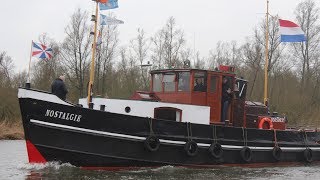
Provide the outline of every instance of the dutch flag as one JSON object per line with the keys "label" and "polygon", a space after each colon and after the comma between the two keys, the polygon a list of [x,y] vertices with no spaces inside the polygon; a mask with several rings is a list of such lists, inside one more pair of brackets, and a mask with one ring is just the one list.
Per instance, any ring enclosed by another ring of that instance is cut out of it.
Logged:
{"label": "dutch flag", "polygon": [[306,38],[304,33],[300,27],[296,24],[290,21],[286,20],[279,19],[280,29],[281,38],[281,42],[302,42],[306,41]]}

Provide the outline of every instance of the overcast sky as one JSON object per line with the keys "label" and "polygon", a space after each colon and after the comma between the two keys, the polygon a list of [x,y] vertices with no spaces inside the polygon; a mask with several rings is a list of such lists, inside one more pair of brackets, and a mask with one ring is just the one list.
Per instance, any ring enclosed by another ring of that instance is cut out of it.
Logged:
{"label": "overcast sky", "polygon": [[[178,27],[183,29],[189,46],[200,51],[201,56],[208,56],[209,51],[214,48],[218,41],[230,41],[234,40],[240,43],[244,42],[246,37],[253,35],[253,30],[264,17],[266,9],[266,0],[119,0],[119,9],[110,10],[119,18],[126,23],[119,26],[121,44],[125,44],[135,37],[137,28],[143,28],[147,36],[151,36],[158,30],[163,27],[169,17],[173,16],[176,20]],[[17,72],[27,68],[30,54],[30,47],[32,39],[36,41],[41,34],[46,33],[58,42],[62,42],[64,38],[64,30],[70,20],[70,16],[79,8],[86,10],[90,13],[94,13],[94,3],[90,0],[14,0],[6,1],[2,0],[0,8],[0,20],[1,24],[0,33],[0,51],[6,51],[8,55],[13,58]],[[278,15],[283,19],[294,20],[294,11],[296,7],[303,0],[270,0],[270,13],[273,15]],[[316,0],[317,5],[320,6],[320,1]]]}

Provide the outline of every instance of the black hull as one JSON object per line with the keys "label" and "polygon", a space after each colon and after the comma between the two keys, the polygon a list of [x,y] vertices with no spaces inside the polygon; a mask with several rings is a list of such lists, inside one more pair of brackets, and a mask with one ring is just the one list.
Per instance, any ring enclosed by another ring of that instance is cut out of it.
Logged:
{"label": "black hull", "polygon": [[[70,163],[76,166],[87,167],[137,167],[170,165],[183,166],[207,166],[223,164],[250,164],[294,162],[306,162],[306,158],[304,153],[305,149],[311,149],[312,155],[311,161],[320,161],[320,132],[276,131],[276,142],[273,130],[245,129],[241,128],[218,126],[193,124],[137,117],[94,110],[75,106],[51,102],[29,98],[19,98],[26,140],[28,145],[29,162],[36,162],[57,161]],[[150,152],[145,146],[145,139],[151,134],[151,130],[160,140],[160,146],[156,151]],[[223,154],[221,158],[215,158],[208,151],[210,144],[214,142],[214,138],[223,146]],[[188,155],[185,150],[184,146],[187,141],[191,139],[197,143],[198,147],[198,152],[193,156]],[[71,120],[67,118],[59,118],[51,117],[47,110],[55,112],[63,112],[76,115],[81,115],[80,119],[75,118]],[[252,150],[251,159],[248,161],[241,159],[240,151],[246,146]],[[282,150],[280,159],[276,160],[272,154],[272,148],[277,144]],[[36,150],[30,148],[30,143]],[[150,123],[152,127],[150,131]]]}

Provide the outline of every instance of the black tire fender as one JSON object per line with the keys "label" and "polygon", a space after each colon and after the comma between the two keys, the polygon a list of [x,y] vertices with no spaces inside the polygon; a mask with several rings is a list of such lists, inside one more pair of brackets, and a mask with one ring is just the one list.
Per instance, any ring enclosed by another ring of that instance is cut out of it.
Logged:
{"label": "black tire fender", "polygon": [[311,149],[309,148],[305,149],[303,152],[304,158],[306,162],[311,163],[313,160],[313,153]]}
{"label": "black tire fender", "polygon": [[145,147],[148,151],[153,152],[157,151],[158,150],[160,145],[160,141],[159,138],[153,135],[149,135],[151,136],[148,136],[144,142]]}
{"label": "black tire fender", "polygon": [[209,151],[212,156],[217,159],[220,159],[223,155],[223,150],[221,144],[217,143],[212,143],[209,148]]}
{"label": "black tire fender", "polygon": [[250,148],[246,146],[244,147],[240,150],[240,156],[243,161],[247,163],[249,163],[252,159],[252,154],[253,154]]}
{"label": "black tire fender", "polygon": [[276,146],[275,146],[272,151],[272,155],[273,157],[276,161],[280,161],[280,160],[282,156],[282,149],[280,147]]}
{"label": "black tire fender", "polygon": [[184,148],[184,149],[187,154],[187,155],[193,157],[191,156],[196,156],[198,152],[198,146],[196,142],[192,140],[189,140],[189,141],[185,143]]}

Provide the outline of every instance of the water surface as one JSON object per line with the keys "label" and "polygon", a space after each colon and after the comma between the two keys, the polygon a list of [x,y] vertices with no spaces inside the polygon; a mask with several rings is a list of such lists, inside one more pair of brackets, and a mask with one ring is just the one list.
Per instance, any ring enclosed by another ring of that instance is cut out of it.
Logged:
{"label": "water surface", "polygon": [[189,180],[198,180],[219,179],[223,180],[244,179],[258,179],[262,180],[273,179],[289,179],[293,180],[298,179],[309,180],[316,180],[320,179],[320,164],[314,164],[285,167],[270,167],[254,168],[232,167],[216,166],[218,167],[207,169],[209,168],[187,168],[167,166],[156,168],[142,168],[133,170],[121,171],[86,170],[75,167],[69,164],[60,164],[57,162],[53,162],[42,164],[32,165],[28,163],[26,149],[25,141],[0,141],[0,179],[2,180],[15,179],[78,179],[90,180],[101,179],[117,179],[122,180],[133,179],[152,180],[150,179],[163,180],[174,180],[178,179]]}

